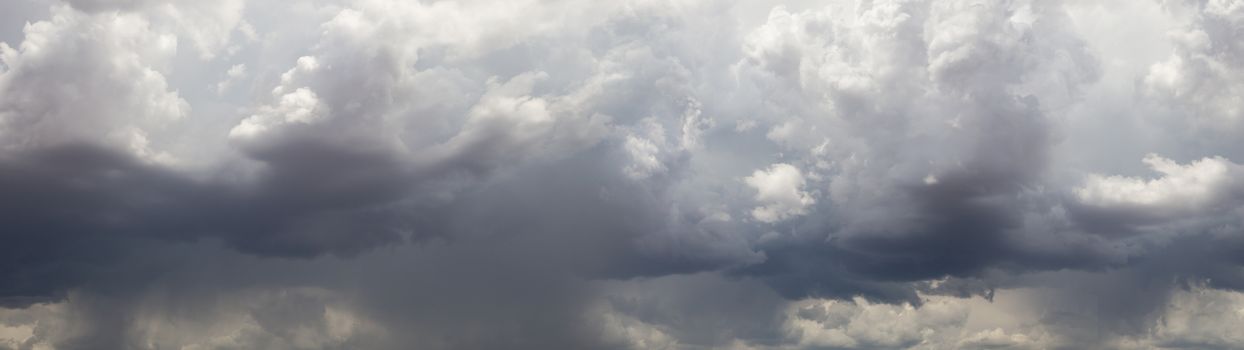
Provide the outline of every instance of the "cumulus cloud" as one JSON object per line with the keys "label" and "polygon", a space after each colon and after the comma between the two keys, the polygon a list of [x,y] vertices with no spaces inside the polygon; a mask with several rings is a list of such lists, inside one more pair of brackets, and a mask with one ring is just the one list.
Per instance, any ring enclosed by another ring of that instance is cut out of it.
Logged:
{"label": "cumulus cloud", "polygon": [[1179,27],[1167,31],[1175,51],[1165,61],[1153,63],[1143,79],[1144,91],[1148,96],[1164,100],[1181,114],[1209,128],[1236,129],[1242,114],[1238,80],[1244,78],[1244,72],[1240,68],[1240,57],[1244,56],[1244,45],[1239,44],[1238,35],[1234,30],[1244,23],[1244,6],[1237,1],[1182,1],[1172,2],[1168,5],[1181,13],[1184,23]]}
{"label": "cumulus cloud", "polygon": [[1231,348],[1239,322],[1244,214],[1239,124],[1242,3],[1225,0],[1134,2],[839,0],[826,2],[622,1],[618,2],[317,0],[278,3],[253,1],[19,0],[0,30],[0,199],[0,349],[269,348],[279,349],[822,348]]}
{"label": "cumulus cloud", "polygon": [[[186,116],[191,107],[168,82],[162,71],[178,48],[177,36],[153,31],[148,20],[140,16],[116,13],[84,14],[63,6],[53,7],[51,20],[33,23],[25,28],[25,39],[16,49],[6,44],[0,47],[0,58],[6,68],[0,76],[0,91],[4,91],[0,104],[0,130],[5,150],[29,149],[61,144],[84,143],[105,144],[113,148],[126,149],[140,155],[155,157],[159,151],[147,148],[146,135],[163,125]],[[88,78],[89,84],[81,83]]]}
{"label": "cumulus cloud", "polygon": [[757,193],[755,199],[763,205],[753,209],[751,213],[754,218],[763,222],[776,222],[792,216],[798,216],[806,213],[806,208],[816,203],[810,194],[804,191],[806,181],[800,170],[789,164],[780,163],[763,170],[757,170],[750,176],[743,178],[747,185],[756,189]]}
{"label": "cumulus cloud", "polygon": [[1163,175],[1158,178],[1148,180],[1134,177],[1090,175],[1085,184],[1075,190],[1076,194],[1081,201],[1092,206],[1120,208],[1130,208],[1134,210],[1150,210],[1156,215],[1176,215],[1205,210],[1236,198],[1241,190],[1238,182],[1244,172],[1244,167],[1221,157],[1205,158],[1183,165],[1151,153],[1142,161],[1154,171]]}

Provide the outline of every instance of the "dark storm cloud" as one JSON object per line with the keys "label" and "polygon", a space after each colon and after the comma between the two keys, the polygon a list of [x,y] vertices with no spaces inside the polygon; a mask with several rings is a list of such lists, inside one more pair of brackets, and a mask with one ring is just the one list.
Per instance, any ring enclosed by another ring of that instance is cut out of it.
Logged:
{"label": "dark storm cloud", "polygon": [[[59,345],[65,348],[106,344],[128,347],[126,319],[134,318],[147,293],[165,291],[192,304],[209,302],[198,287],[225,293],[234,288],[292,287],[307,284],[331,288],[360,299],[353,306],[391,327],[418,329],[409,335],[396,335],[373,346],[397,347],[410,340],[435,348],[492,348],[605,347],[582,322],[592,288],[577,276],[618,277],[700,271],[736,261],[730,254],[745,254],[683,244],[667,257],[663,239],[640,248],[635,239],[661,230],[652,224],[662,214],[656,199],[627,183],[602,156],[590,154],[561,161],[553,166],[528,169],[461,194],[449,207],[435,209],[411,229],[433,231],[447,238],[428,241],[394,251],[386,250],[335,264],[325,258],[286,262],[219,252],[211,243],[217,239],[242,252],[267,256],[343,252],[375,246],[359,231],[376,223],[350,225],[331,240],[303,235],[296,245],[279,241],[303,232],[262,229],[281,225],[275,218],[291,215],[302,218],[315,210],[289,211],[283,206],[267,209],[255,203],[285,203],[228,195],[238,189],[197,184],[116,154],[89,147],[69,147],[21,156],[22,161],[6,164],[5,191],[25,204],[6,209],[24,219],[4,223],[15,230],[6,231],[5,302],[20,307],[77,292],[73,299],[86,327]],[[257,211],[268,221],[251,218]],[[307,241],[330,243],[312,247]],[[294,327],[278,321],[274,327]],[[602,195],[601,187],[615,194]]]}
{"label": "dark storm cloud", "polygon": [[185,215],[194,212],[186,198],[207,199],[216,194],[188,184],[173,174],[144,167],[122,155],[85,146],[66,146],[59,148],[6,157],[0,179],[0,193],[4,193],[4,272],[6,300],[59,296],[76,281],[92,274],[99,263],[117,258],[131,239],[147,235],[168,234],[174,239],[190,236],[177,237],[179,231],[193,231],[199,223]]}
{"label": "dark storm cloud", "polygon": [[[835,175],[844,182],[881,183],[878,191],[857,193],[856,198],[820,207],[835,219],[820,226],[794,226],[806,238],[765,248],[768,260],[742,273],[772,280],[785,295],[797,298],[809,296],[848,298],[859,294],[876,301],[920,303],[913,282],[946,277],[976,277],[987,270],[1001,268],[1017,270],[1101,267],[1092,250],[1053,254],[1029,250],[1026,241],[1045,233],[1025,226],[1028,213],[1060,207],[1059,202],[1042,199],[1052,126],[1048,108],[1043,107],[1035,91],[1020,93],[1019,85],[1053,74],[1065,74],[1072,79],[1060,81],[1059,93],[1074,95],[1078,85],[1094,80],[1096,59],[1084,52],[1084,42],[1052,27],[1067,19],[1057,6],[1034,6],[1028,9],[1037,18],[1029,27],[1015,26],[1005,19],[1016,15],[1016,4],[972,5],[953,3],[898,6],[899,13],[913,21],[865,27],[860,31],[880,31],[896,37],[890,42],[871,44],[876,61],[863,64],[928,67],[900,76],[873,75],[867,78],[890,89],[881,91],[833,91],[835,100],[828,126],[855,131],[832,136],[857,139],[856,143],[841,143],[848,150],[832,151],[834,140],[826,141],[832,152],[870,152],[869,163],[841,165],[856,174]],[[1068,55],[1073,66],[1052,66],[1036,60],[1042,55]],[[894,101],[893,96],[921,89],[932,89],[907,101]],[[953,127],[918,124],[922,118],[945,121]],[[857,45],[852,41],[823,34],[834,45]],[[956,155],[944,160],[946,153],[922,153],[936,149]],[[892,8],[876,7],[873,12],[896,11]],[[782,69],[775,69],[776,77],[786,79]],[[927,21],[923,28],[912,28],[922,20]],[[1037,56],[1021,57],[1018,52],[1029,52]],[[892,124],[873,129],[887,119]],[[822,19],[801,17],[811,23]],[[797,79],[818,79],[805,74]]]}
{"label": "dark storm cloud", "polygon": [[[590,257],[597,254],[634,254],[633,240],[645,234],[660,234],[661,200],[618,177],[611,165],[590,154],[515,175],[515,180],[463,193],[447,207],[387,206],[403,196],[402,181],[376,178],[395,174],[383,160],[304,147],[301,155],[282,158],[288,173],[268,173],[254,184],[223,184],[188,179],[180,174],[148,165],[116,152],[84,145],[72,145],[23,153],[6,160],[0,189],[6,198],[5,230],[8,275],[20,282],[8,284],[11,296],[43,296],[68,286],[63,283],[44,284],[39,278],[68,278],[81,273],[72,268],[115,258],[132,239],[183,242],[212,238],[250,254],[306,258],[329,253],[350,256],[362,250],[399,241],[408,236],[455,238],[454,231],[512,237],[531,237],[547,233],[557,238],[538,242],[565,245],[558,255]],[[717,265],[704,259],[732,259],[699,257],[694,254],[722,255],[735,253],[697,252],[697,247],[684,245],[666,261],[624,257],[628,263],[577,266],[581,272],[606,276],[659,275],[677,271],[693,271]],[[321,171],[296,171],[298,161],[314,162]],[[652,249],[660,249],[664,241],[654,237]],[[399,216],[398,210],[412,210]]]}
{"label": "dark storm cloud", "polygon": [[[190,241],[205,237],[216,237],[243,251],[264,254],[295,256],[310,256],[326,253],[348,253],[400,238],[382,214],[369,212],[365,206],[376,202],[346,197],[337,204],[293,196],[278,187],[269,192],[251,194],[234,187],[189,180],[179,174],[144,164],[123,154],[86,145],[68,145],[11,155],[4,160],[0,192],[7,199],[4,204],[5,274],[5,297],[42,297],[59,294],[83,274],[90,275],[96,264],[116,259],[117,255],[136,253],[127,246],[135,240]],[[309,221],[326,226],[349,227],[332,233],[302,229],[297,226]]]}
{"label": "dark storm cloud", "polygon": [[[545,100],[524,96],[537,75],[527,75],[492,85],[469,115],[465,130],[412,161],[382,142],[368,142],[383,125],[343,121],[326,126],[293,125],[267,140],[239,139],[234,142],[247,158],[235,164],[239,170],[201,176],[138,157],[112,143],[65,143],[79,136],[44,128],[61,139],[6,154],[3,189],[10,210],[5,223],[4,301],[14,307],[70,296],[73,326],[60,335],[35,338],[63,348],[136,346],[142,329],[135,321],[151,303],[149,293],[165,292],[191,306],[211,302],[185,285],[210,284],[215,293],[230,295],[235,288],[290,288],[306,284],[331,287],[365,301],[352,305],[391,329],[414,328],[410,335],[394,334],[373,346],[399,348],[415,342],[433,348],[600,348],[605,346],[582,321],[589,298],[581,276],[620,277],[699,271],[751,258],[749,249],[736,243],[700,242],[678,237],[683,229],[663,227],[669,207],[661,192],[639,187],[617,171],[623,154],[598,146],[568,159],[540,162],[492,181],[486,178],[500,164],[515,164],[523,153],[545,153],[592,132],[569,124],[547,129]],[[379,78],[376,86],[354,87],[355,78],[397,76],[403,72],[362,69],[341,81],[325,80],[327,94],[278,99],[272,109],[295,114],[305,101],[316,111],[366,120],[368,113],[387,113],[370,99],[392,88]],[[426,248],[401,248],[412,256],[386,260],[384,252],[337,265],[315,257],[328,254],[346,257],[411,236],[444,239],[429,241]],[[262,339],[293,337],[280,329],[297,326],[258,309],[253,315],[269,338],[255,338],[240,346],[288,346]],[[248,255],[307,258],[304,264],[251,258],[207,248],[217,242]],[[120,108],[79,115],[53,114],[61,120],[119,118]],[[451,177],[465,174],[470,188],[445,192],[436,185],[463,186]],[[18,69],[9,75],[38,82],[55,81]],[[26,116],[20,102],[10,102],[8,112]],[[359,95],[375,110],[356,110]],[[176,278],[183,273],[201,277],[206,283]],[[67,20],[113,20],[109,16]],[[528,101],[518,106],[506,105],[515,99]]]}
{"label": "dark storm cloud", "polygon": [[762,263],[745,268],[738,273],[772,280],[776,288],[794,299],[808,296],[844,298],[860,295],[875,301],[921,303],[916,294],[919,286],[908,283],[947,277],[976,278],[991,270],[1002,269],[1017,272],[1053,269],[1096,269],[1111,266],[1111,260],[1094,246],[1097,242],[1089,240],[1078,247],[1063,247],[1057,251],[1034,249],[1023,242],[1031,235],[1055,233],[1025,231],[1023,216],[1026,211],[1042,205],[1024,198],[1024,185],[1014,176],[998,176],[989,181],[984,173],[944,176],[937,184],[911,186],[907,196],[919,210],[917,230],[894,232],[863,232],[840,236],[832,232],[773,245],[760,245],[768,258]]}
{"label": "dark storm cloud", "polygon": [[[241,2],[70,1],[50,6],[49,20],[26,27],[22,44],[0,50],[0,348],[390,348],[477,349],[770,347],[777,348],[912,348],[1221,346],[1233,339],[1223,334],[1196,335],[1176,321],[1194,292],[1244,290],[1240,211],[1243,168],[1228,157],[1239,105],[1230,93],[1241,76],[1230,26],[1240,23],[1244,6],[1224,1],[1149,3],[1172,29],[1172,57],[1136,62],[1079,26],[1095,6],[1038,1],[867,1],[820,4],[734,4],[710,1],[586,3],[570,1],[498,3],[357,1],[274,4]],[[1130,140],[1154,174],[1141,175],[1083,161],[1062,151],[1092,111],[1129,109],[1082,96],[1125,84],[1135,88],[1120,93],[1162,106],[1145,119],[1197,114],[1200,125],[1163,136],[1173,140],[1207,137],[1206,143]],[[1011,322],[1000,315],[1018,303],[1060,311]],[[228,67],[213,82],[179,68]],[[270,26],[274,12],[314,25]]]}

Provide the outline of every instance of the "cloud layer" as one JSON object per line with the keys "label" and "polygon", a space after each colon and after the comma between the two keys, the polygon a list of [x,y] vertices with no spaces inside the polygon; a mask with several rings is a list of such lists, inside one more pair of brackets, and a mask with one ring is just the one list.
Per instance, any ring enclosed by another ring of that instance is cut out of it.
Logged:
{"label": "cloud layer", "polygon": [[808,2],[646,1],[484,1],[301,0],[292,2],[16,0],[0,30],[0,233],[0,349],[401,349],[722,348],[757,349],[1236,348],[1244,297],[1244,148],[1239,147],[1244,103],[1244,1],[1048,1],[891,0]]}

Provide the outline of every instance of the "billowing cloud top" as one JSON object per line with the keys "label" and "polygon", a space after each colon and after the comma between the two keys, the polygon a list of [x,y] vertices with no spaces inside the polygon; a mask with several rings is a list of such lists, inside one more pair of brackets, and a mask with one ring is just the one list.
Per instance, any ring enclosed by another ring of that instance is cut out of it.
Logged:
{"label": "billowing cloud top", "polygon": [[489,1],[301,0],[297,1],[9,0],[0,12],[0,349],[752,349],[1241,348],[1244,277],[1244,0],[1052,1],[901,0],[819,1]]}

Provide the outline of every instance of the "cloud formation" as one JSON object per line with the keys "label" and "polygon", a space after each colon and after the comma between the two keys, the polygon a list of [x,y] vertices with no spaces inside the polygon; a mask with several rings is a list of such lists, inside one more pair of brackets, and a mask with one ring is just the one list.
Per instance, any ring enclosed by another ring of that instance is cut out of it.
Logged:
{"label": "cloud formation", "polygon": [[1240,319],[1225,307],[1243,303],[1244,149],[1240,148],[1244,3],[1228,0],[1144,1],[921,0],[733,2],[701,0],[611,2],[314,0],[288,2],[19,0],[0,27],[0,259],[0,349],[337,349],[737,348],[752,349],[1233,348]]}
{"label": "cloud formation", "polygon": [[764,222],[773,222],[782,220],[788,217],[806,214],[806,208],[816,202],[804,189],[807,182],[798,168],[784,163],[778,163],[765,170],[757,170],[751,176],[744,178],[746,183],[757,190],[756,200],[764,205],[755,208],[751,213],[755,219]]}

